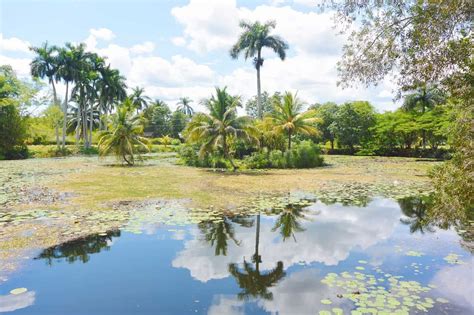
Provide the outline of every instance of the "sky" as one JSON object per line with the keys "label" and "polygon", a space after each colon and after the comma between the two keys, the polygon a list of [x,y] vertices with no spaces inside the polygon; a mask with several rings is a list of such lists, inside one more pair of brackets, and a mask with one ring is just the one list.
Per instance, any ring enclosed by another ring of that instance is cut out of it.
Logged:
{"label": "sky", "polygon": [[283,62],[271,50],[264,50],[265,61],[261,72],[262,90],[272,93],[276,91],[298,92],[300,99],[309,104],[331,101],[339,103],[355,100],[368,100],[381,112],[395,109],[393,86],[390,81],[384,81],[376,87],[343,89],[337,86],[336,62],[340,59],[345,38],[335,29],[331,11],[322,12],[316,7],[317,0],[157,0],[0,0],[0,64],[10,64],[20,77],[29,77],[29,64],[32,58],[29,46],[36,46],[46,41],[57,46],[67,42],[87,44],[87,49],[107,58],[112,67],[118,68],[127,79],[127,85],[131,88],[137,86],[143,87],[150,98],[164,100],[173,108],[180,97],[189,97],[194,100],[194,107],[201,109],[198,101],[212,94],[216,86],[226,86],[231,94],[242,96],[244,101],[256,94],[256,72],[251,60],[240,59],[234,60],[229,55],[229,49],[236,42],[241,31],[238,24],[240,20],[255,21],[275,20],[277,25],[273,33],[282,37],[288,42],[290,48]]}

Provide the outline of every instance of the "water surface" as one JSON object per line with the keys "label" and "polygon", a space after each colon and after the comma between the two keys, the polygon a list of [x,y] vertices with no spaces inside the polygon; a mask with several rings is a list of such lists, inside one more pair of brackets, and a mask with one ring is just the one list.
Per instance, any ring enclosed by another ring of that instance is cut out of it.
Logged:
{"label": "water surface", "polygon": [[[226,217],[193,225],[173,226],[158,224],[147,224],[141,227],[141,234],[117,230],[69,242],[37,253],[30,263],[0,286],[0,312],[43,315],[72,314],[316,314],[347,314],[375,310],[388,313],[472,314],[474,310],[473,293],[473,273],[474,259],[471,253],[460,245],[460,236],[454,231],[446,231],[422,224],[424,209],[415,198],[398,202],[387,199],[375,199],[363,207],[324,204],[317,201],[308,207],[289,204],[274,213],[246,216]],[[9,293],[13,288],[26,287],[28,292],[15,295]]]}

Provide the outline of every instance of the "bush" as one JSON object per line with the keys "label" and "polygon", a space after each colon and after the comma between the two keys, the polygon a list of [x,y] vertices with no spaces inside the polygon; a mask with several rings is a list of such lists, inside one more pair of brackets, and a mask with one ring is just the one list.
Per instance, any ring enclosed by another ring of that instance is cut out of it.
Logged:
{"label": "bush", "polygon": [[28,150],[25,144],[25,142],[27,135],[27,123],[25,118],[21,116],[17,106],[13,105],[0,105],[0,156],[6,159],[23,159],[28,157]]}
{"label": "bush", "polygon": [[244,159],[244,163],[246,167],[251,169],[274,168],[278,168],[282,169],[289,168],[310,168],[324,165],[323,164],[323,159],[319,147],[309,140],[306,140],[294,145],[292,149],[284,152],[278,150],[274,150],[270,152],[264,150],[259,152],[256,152]]}
{"label": "bush", "polygon": [[199,158],[198,152],[198,148],[199,147],[187,144],[183,144],[185,145],[180,146],[179,153],[180,158],[183,163],[188,166],[200,167],[219,168],[231,168],[230,162],[226,159],[221,154],[217,152],[214,154],[208,154],[203,159]]}

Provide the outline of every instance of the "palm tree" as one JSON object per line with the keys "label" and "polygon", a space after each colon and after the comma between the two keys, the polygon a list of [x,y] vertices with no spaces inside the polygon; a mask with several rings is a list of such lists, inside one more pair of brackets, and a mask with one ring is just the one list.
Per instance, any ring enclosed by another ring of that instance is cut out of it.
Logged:
{"label": "palm tree", "polygon": [[182,112],[186,115],[191,117],[194,113],[194,111],[192,107],[190,105],[191,102],[193,102],[190,98],[186,97],[181,97],[177,104],[178,105],[177,110]]}
{"label": "palm tree", "polygon": [[236,44],[230,49],[230,56],[236,60],[242,51],[246,60],[253,57],[254,65],[257,71],[257,105],[259,118],[262,118],[261,90],[260,75],[260,69],[263,65],[264,60],[262,57],[262,48],[266,47],[272,49],[283,61],[286,57],[286,50],[290,47],[280,36],[270,35],[271,30],[275,28],[277,22],[271,21],[262,24],[259,22],[250,23],[243,21],[240,22],[240,27],[244,30],[240,36]]}
{"label": "palm tree", "polygon": [[[111,69],[110,65],[108,65],[100,70],[100,78],[97,84],[99,92],[99,111],[101,115],[103,114],[107,115],[112,109],[113,104],[119,101],[123,101],[126,97],[126,89],[125,78],[121,76],[119,71],[115,69]],[[99,122],[99,129],[102,129],[102,119]]]}
{"label": "palm tree", "polygon": [[215,150],[221,149],[225,158],[227,158],[235,171],[236,167],[229,152],[229,146],[228,144],[229,138],[239,138],[251,142],[259,142],[255,135],[256,131],[247,117],[237,117],[237,107],[241,106],[240,97],[232,96],[226,92],[226,88],[216,88],[216,94],[209,99],[202,101],[209,111],[209,114],[199,113],[190,121],[186,129],[185,133],[189,142],[194,143],[202,143],[199,154],[202,157]]}
{"label": "palm tree", "polygon": [[244,259],[243,268],[241,271],[238,267],[236,263],[230,263],[228,268],[231,275],[235,277],[242,291],[238,294],[238,298],[241,300],[247,299],[251,297],[256,298],[261,298],[269,300],[273,300],[273,294],[267,290],[273,286],[283,278],[286,274],[284,270],[283,262],[279,261],[276,267],[268,272],[262,273],[259,266],[262,261],[259,252],[260,219],[260,218],[260,214],[257,215],[256,234],[255,252],[252,258],[252,262],[256,264],[254,269],[251,264]]}
{"label": "palm tree", "polygon": [[[55,83],[56,83],[61,79],[58,75],[59,62],[58,57],[59,49],[55,46],[48,45],[48,42],[44,42],[41,47],[30,47],[30,50],[34,52],[36,55],[30,64],[31,70],[31,75],[34,77],[43,79],[46,77],[48,78],[48,82],[52,85],[54,106],[60,107],[58,100],[56,87]],[[55,124],[55,129],[57,145],[59,150],[59,128],[58,124]]]}
{"label": "palm tree", "polygon": [[[423,115],[427,109],[432,109],[437,105],[445,102],[445,96],[439,88],[435,87],[427,87],[424,85],[413,93],[406,96],[402,107],[404,109],[407,111],[412,110],[420,110]],[[426,145],[426,131],[422,128],[422,145],[424,149]]]}
{"label": "palm tree", "polygon": [[133,165],[135,160],[134,155],[136,152],[136,146],[140,146],[148,150],[148,140],[141,136],[143,133],[143,125],[140,115],[133,115],[133,106],[131,100],[127,99],[121,106],[117,108],[117,112],[112,116],[112,120],[110,126],[110,130],[103,133],[99,140],[99,154],[103,156],[113,152],[117,158],[123,162],[125,162],[129,165]]}
{"label": "palm tree", "polygon": [[136,87],[132,89],[132,93],[130,97],[131,101],[132,99],[132,104],[137,111],[142,110],[148,107],[148,103],[150,100],[150,98],[144,95],[144,89],[139,87]]}
{"label": "palm tree", "polygon": [[281,100],[279,99],[275,99],[274,104],[274,110],[270,117],[271,117],[276,131],[286,133],[288,137],[288,149],[291,149],[291,136],[299,133],[309,135],[314,135],[318,133],[318,130],[314,124],[319,121],[314,110],[310,110],[302,112],[303,103],[298,99],[296,94],[292,94],[286,91]]}

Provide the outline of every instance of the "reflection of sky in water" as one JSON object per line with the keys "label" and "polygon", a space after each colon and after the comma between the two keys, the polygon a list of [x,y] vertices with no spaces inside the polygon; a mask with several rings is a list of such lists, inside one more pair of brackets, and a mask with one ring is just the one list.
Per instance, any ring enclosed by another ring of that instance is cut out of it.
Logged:
{"label": "reflection of sky in water", "polygon": [[[79,249],[66,247],[69,253],[81,255],[90,250],[87,263],[76,262],[68,264],[61,255],[61,248],[53,252],[60,258],[52,259],[51,268],[42,259],[33,261],[30,266],[0,287],[0,294],[4,294],[13,288],[26,286],[31,290],[22,300],[0,295],[0,311],[18,309],[14,314],[64,314],[64,310],[77,310],[77,314],[159,314],[187,314],[191,313],[206,314],[314,314],[323,307],[321,299],[330,298],[333,302],[332,307],[338,307],[349,313],[353,306],[351,301],[337,298],[338,288],[329,288],[320,281],[329,273],[353,272],[361,259],[367,261],[365,273],[374,273],[374,268],[379,267],[385,272],[402,276],[407,280],[415,280],[425,285],[431,284],[437,287],[427,294],[434,298],[442,297],[451,301],[449,305],[437,305],[429,313],[468,314],[474,310],[473,297],[473,274],[474,258],[459,246],[459,238],[453,231],[438,231],[434,233],[409,233],[409,227],[400,223],[402,216],[398,202],[377,198],[367,208],[317,204],[306,209],[300,222],[305,231],[296,232],[284,241],[278,230],[273,230],[277,217],[262,216],[259,236],[260,274],[266,274],[282,261],[285,275],[267,290],[272,293],[273,299],[259,299],[239,300],[236,293],[243,291],[229,272],[229,264],[236,264],[242,270],[244,260],[255,269],[253,261],[256,242],[256,220],[252,216],[253,226],[228,222],[233,232],[227,239],[226,255],[215,255],[218,241],[214,240],[213,246],[206,240],[203,227],[148,227],[142,236],[125,233],[108,236],[105,241],[92,238]],[[450,253],[460,254],[465,264],[452,266],[442,259]],[[111,246],[108,251],[98,250],[97,244]],[[410,250],[419,253],[420,257],[405,255]]]}
{"label": "reflection of sky in water", "polygon": [[13,311],[25,308],[34,304],[35,300],[35,292],[31,291],[20,294],[14,295],[15,294],[4,295],[0,295],[0,312],[13,312]]}

